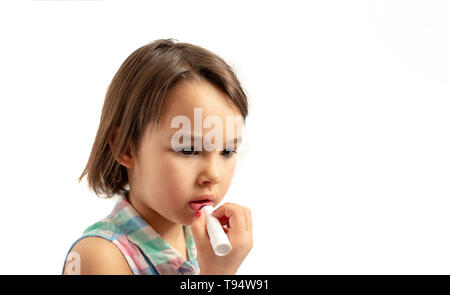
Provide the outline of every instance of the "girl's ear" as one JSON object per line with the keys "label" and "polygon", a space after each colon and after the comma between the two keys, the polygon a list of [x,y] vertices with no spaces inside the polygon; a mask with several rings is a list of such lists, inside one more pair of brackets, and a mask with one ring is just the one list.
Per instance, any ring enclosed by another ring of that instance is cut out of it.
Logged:
{"label": "girl's ear", "polygon": [[129,147],[127,147],[126,152],[119,155],[117,155],[115,151],[113,149],[113,144],[116,140],[117,134],[119,131],[119,127],[116,127],[111,137],[108,142],[110,148],[113,154],[116,161],[127,168],[133,168],[134,164],[134,158]]}

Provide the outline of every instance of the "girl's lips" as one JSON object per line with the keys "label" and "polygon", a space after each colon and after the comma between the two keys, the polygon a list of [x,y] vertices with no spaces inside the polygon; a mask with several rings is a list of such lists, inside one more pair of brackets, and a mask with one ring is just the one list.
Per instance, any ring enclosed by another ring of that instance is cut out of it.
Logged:
{"label": "girl's lips", "polygon": [[197,211],[199,210],[203,207],[208,205],[212,206],[213,205],[212,201],[208,200],[203,200],[205,201],[201,201],[189,202],[190,208],[195,211]]}

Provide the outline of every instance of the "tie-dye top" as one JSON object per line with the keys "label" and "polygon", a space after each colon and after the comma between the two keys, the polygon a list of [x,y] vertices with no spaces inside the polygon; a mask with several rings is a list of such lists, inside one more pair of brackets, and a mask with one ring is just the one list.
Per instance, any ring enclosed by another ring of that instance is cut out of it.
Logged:
{"label": "tie-dye top", "polygon": [[65,266],[70,251],[77,242],[86,237],[93,236],[104,238],[115,244],[125,258],[133,273],[137,275],[144,274],[164,275],[169,274],[180,274],[187,275],[200,273],[197,258],[196,249],[191,230],[189,226],[183,226],[186,242],[188,261],[183,258],[180,253],[168,244],[138,213],[128,200],[128,191],[118,196],[118,200],[111,213],[101,220],[88,227],[83,233],[81,237],[74,242],[67,253],[64,263]]}

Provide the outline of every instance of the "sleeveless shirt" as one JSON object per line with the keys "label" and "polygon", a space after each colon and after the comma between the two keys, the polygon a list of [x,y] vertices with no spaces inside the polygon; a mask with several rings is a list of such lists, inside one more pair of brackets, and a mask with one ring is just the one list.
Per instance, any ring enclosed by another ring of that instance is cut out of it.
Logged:
{"label": "sleeveless shirt", "polygon": [[197,254],[195,244],[190,227],[183,225],[183,231],[185,236],[188,258],[188,262],[181,256],[179,252],[172,247],[143,219],[131,204],[128,199],[128,191],[118,195],[118,200],[110,214],[104,218],[88,227],[76,241],[72,245],[67,253],[63,267],[63,272],[69,254],[71,250],[77,242],[84,238],[93,236],[103,238],[113,243],[119,250],[125,258],[133,274],[151,274],[156,275],[177,274],[188,275],[200,273],[197,258]]}

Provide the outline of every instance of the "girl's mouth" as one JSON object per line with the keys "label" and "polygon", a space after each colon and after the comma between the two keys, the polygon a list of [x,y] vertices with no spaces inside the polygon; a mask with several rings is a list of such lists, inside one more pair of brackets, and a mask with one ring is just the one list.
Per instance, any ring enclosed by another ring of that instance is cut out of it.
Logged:
{"label": "girl's mouth", "polygon": [[201,209],[203,207],[208,205],[213,206],[213,204],[211,200],[202,200],[198,201],[193,201],[189,202],[190,208],[195,211],[197,211]]}

